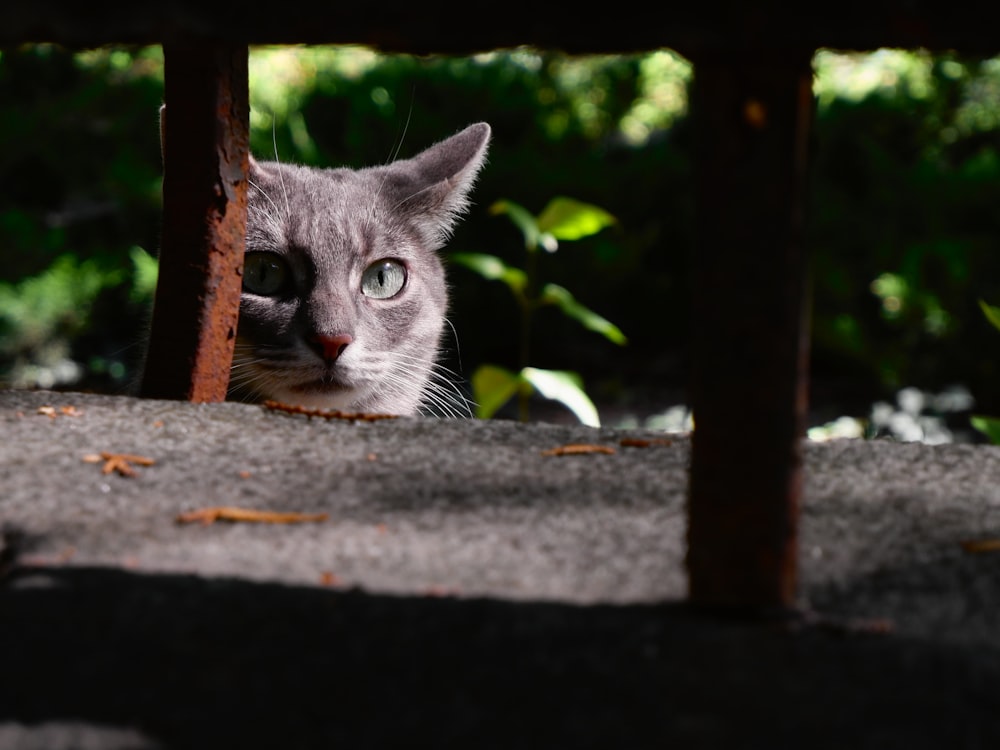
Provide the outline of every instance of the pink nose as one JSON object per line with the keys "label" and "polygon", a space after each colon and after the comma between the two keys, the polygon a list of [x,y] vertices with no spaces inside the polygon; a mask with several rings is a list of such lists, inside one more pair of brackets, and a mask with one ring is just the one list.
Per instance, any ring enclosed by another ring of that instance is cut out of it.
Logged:
{"label": "pink nose", "polygon": [[312,337],[311,342],[314,347],[324,360],[331,363],[337,360],[344,350],[354,339],[348,334],[326,335],[318,334]]}

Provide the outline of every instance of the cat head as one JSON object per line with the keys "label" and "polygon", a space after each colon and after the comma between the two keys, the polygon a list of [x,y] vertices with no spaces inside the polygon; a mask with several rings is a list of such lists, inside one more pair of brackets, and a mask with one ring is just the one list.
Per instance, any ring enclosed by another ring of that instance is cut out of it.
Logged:
{"label": "cat head", "polygon": [[231,397],[252,400],[269,399],[312,407],[356,411],[412,414],[436,403],[445,414],[456,397],[444,394],[436,363],[447,307],[447,288],[439,252],[469,204],[469,194],[486,155],[491,127],[479,122],[410,158],[363,169],[320,169],[250,160],[247,236],[239,326],[230,389]]}

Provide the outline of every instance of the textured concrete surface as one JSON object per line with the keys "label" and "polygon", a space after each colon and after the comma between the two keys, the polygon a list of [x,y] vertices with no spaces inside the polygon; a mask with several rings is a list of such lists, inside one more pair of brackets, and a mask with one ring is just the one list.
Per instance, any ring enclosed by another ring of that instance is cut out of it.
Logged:
{"label": "textured concrete surface", "polygon": [[[832,617],[833,625],[743,621],[692,613],[684,604],[684,500],[689,444],[685,436],[639,448],[621,445],[625,438],[663,438],[663,434],[555,425],[409,419],[354,423],[291,415],[240,404],[197,405],[67,393],[0,392],[0,576],[0,748],[310,748],[432,745],[436,747],[996,747],[1000,737],[1000,551],[969,552],[962,542],[1000,540],[1000,448],[849,441],[807,445],[807,484],[800,528],[802,605]],[[218,506],[327,515],[325,520],[298,524],[177,523],[184,512]],[[84,458],[102,452],[140,454],[156,461],[126,478]],[[543,452],[571,442],[604,446],[614,452],[552,457]]]}

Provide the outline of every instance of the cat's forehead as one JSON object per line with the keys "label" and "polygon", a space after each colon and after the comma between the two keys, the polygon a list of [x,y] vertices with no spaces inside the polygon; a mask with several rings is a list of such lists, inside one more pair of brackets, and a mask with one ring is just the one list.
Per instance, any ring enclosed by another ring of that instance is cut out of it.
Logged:
{"label": "cat's forehead", "polygon": [[255,165],[251,195],[249,222],[252,234],[256,231],[263,240],[280,247],[304,247],[331,252],[348,249],[356,253],[378,252],[375,248],[381,238],[399,234],[402,226],[392,212],[391,189],[377,170],[321,169],[266,163]]}
{"label": "cat's forehead", "polygon": [[288,201],[291,208],[319,212],[327,209],[342,210],[357,205],[369,204],[379,199],[381,190],[377,176],[369,171],[357,171],[344,168],[315,168],[293,165],[283,165],[268,163],[264,172],[266,189],[272,199],[276,196]]}

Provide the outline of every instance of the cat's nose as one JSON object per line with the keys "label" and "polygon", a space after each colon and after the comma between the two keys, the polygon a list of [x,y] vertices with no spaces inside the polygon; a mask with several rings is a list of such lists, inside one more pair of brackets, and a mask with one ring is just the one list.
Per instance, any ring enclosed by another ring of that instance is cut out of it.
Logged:
{"label": "cat's nose", "polygon": [[353,339],[349,334],[341,334],[331,335],[317,334],[310,339],[310,342],[323,359],[329,363],[336,361]]}

